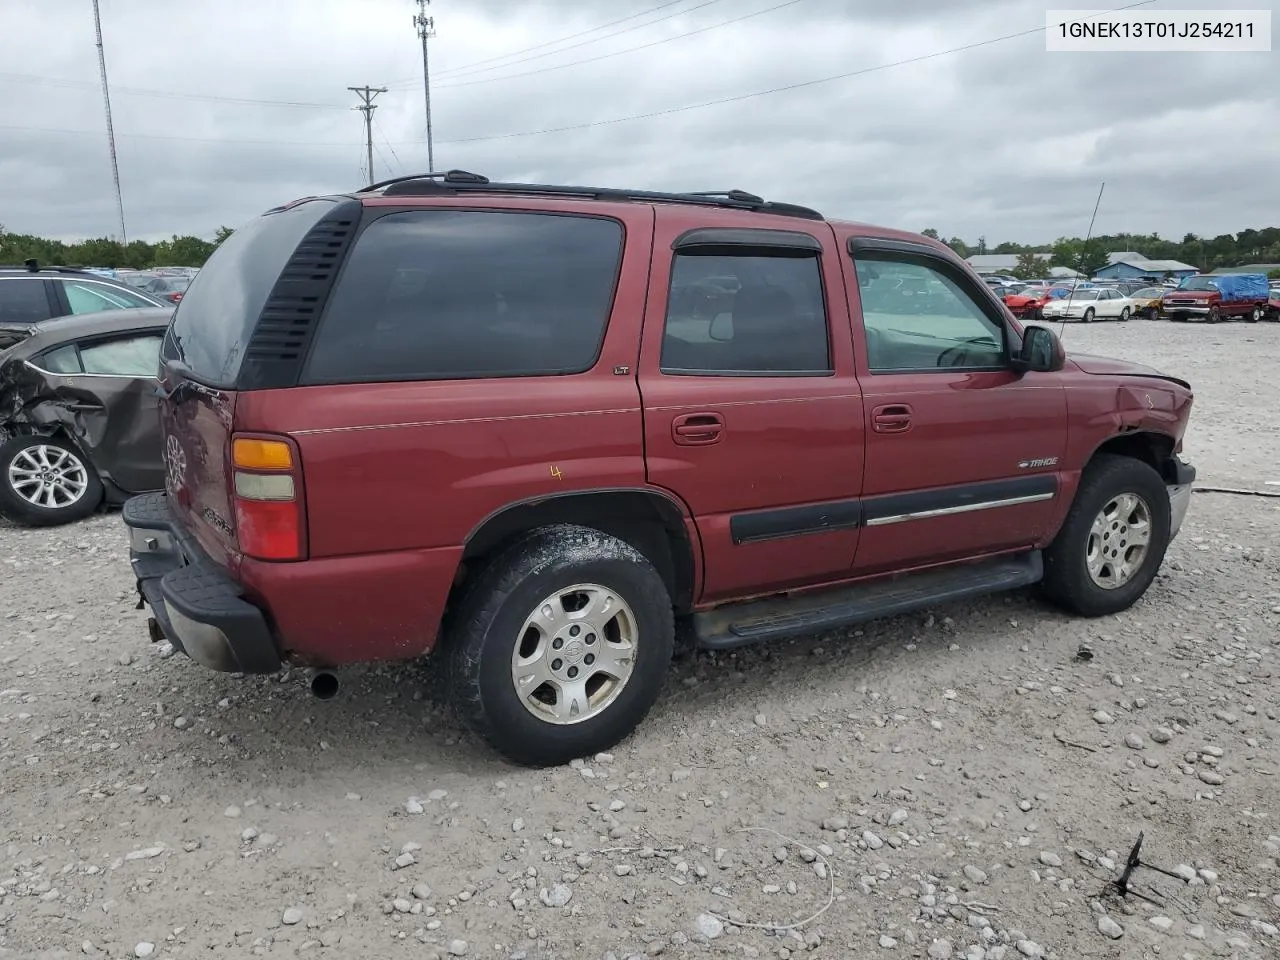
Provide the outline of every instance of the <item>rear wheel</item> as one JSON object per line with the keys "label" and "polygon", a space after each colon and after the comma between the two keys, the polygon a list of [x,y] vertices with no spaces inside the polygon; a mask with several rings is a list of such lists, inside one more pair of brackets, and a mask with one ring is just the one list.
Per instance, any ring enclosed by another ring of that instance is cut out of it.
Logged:
{"label": "rear wheel", "polygon": [[27,435],[13,437],[0,445],[0,514],[15,522],[30,526],[51,526],[73,522],[92,514],[104,498],[104,489],[99,477],[80,452],[60,438]]}
{"label": "rear wheel", "polygon": [[1261,321],[1263,317],[1263,312],[1262,308],[1258,306],[1254,306],[1250,312],[1245,316],[1246,322],[1253,323],[1257,323]]}
{"label": "rear wheel", "polygon": [[511,761],[531,766],[557,765],[610,748],[637,728],[656,700],[674,651],[673,607],[664,582],[647,558],[627,543],[590,528],[566,525],[537,529],[511,544],[480,572],[466,590],[450,626],[450,686],[455,708],[465,724]]}
{"label": "rear wheel", "polygon": [[1045,552],[1044,592],[1052,601],[1071,612],[1092,618],[1126,610],[1146,592],[1160,567],[1169,542],[1170,510],[1167,490],[1159,474],[1149,465],[1133,458],[1105,454],[1097,456],[1086,469],[1074,501],[1055,540]]}

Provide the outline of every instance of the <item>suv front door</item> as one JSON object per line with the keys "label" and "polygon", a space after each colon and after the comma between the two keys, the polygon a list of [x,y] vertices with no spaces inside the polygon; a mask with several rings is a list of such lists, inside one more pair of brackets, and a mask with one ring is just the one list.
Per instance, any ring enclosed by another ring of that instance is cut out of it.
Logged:
{"label": "suv front door", "polygon": [[[1000,304],[955,258],[925,243],[859,237],[838,229],[852,310],[857,367],[866,411],[865,525],[855,566],[857,574],[872,574],[1028,547],[1040,540],[1053,521],[1060,482],[1058,468],[1065,453],[1067,422],[1066,395],[1060,374],[1019,373],[1010,366],[1006,338],[1012,335]],[[925,284],[929,291],[922,308],[919,296],[908,302],[897,293],[902,278]]]}
{"label": "suv front door", "polygon": [[643,404],[647,481],[681,497],[695,519],[703,550],[702,601],[718,600],[763,593],[797,583],[811,584],[848,577],[857,545],[863,463],[863,407],[853,365],[845,296],[830,226],[802,221],[768,229],[743,229],[740,216],[726,220],[724,227],[698,226],[660,213],[657,221],[639,376]]}

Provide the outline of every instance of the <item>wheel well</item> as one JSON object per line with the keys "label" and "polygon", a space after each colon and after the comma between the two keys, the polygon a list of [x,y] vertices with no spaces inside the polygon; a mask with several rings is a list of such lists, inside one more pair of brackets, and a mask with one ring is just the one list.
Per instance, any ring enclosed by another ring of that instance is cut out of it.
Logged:
{"label": "wheel well", "polygon": [[1129,457],[1146,463],[1158,472],[1167,482],[1171,482],[1168,466],[1174,450],[1174,440],[1166,435],[1144,431],[1129,433],[1114,437],[1104,443],[1095,450],[1094,457],[1100,454],[1109,454]]}
{"label": "wheel well", "polygon": [[456,585],[510,539],[534,528],[556,524],[576,524],[594,528],[628,543],[648,558],[664,581],[678,611],[686,611],[692,606],[694,571],[693,550],[681,511],[674,503],[662,495],[638,491],[606,491],[592,493],[568,494],[511,506],[490,517],[472,533],[467,541]]}

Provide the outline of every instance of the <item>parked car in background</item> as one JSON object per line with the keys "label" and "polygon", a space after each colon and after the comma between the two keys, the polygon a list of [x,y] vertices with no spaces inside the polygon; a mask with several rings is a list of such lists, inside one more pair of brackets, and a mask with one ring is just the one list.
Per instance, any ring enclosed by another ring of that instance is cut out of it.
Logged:
{"label": "parked car in background", "polygon": [[70,522],[87,516],[104,503],[121,503],[131,495],[164,487],[157,394],[160,342],[173,310],[164,306],[81,314],[27,325],[0,325],[0,514],[17,523],[44,526]]}
{"label": "parked car in background", "polygon": [[1147,286],[1132,292],[1129,297],[1133,304],[1133,315],[1143,317],[1149,320],[1157,320],[1160,314],[1162,298],[1167,292],[1165,288],[1158,286]]}
{"label": "parked car in background", "polygon": [[1276,321],[1280,321],[1280,285],[1270,289],[1268,300],[1269,319]]}
{"label": "parked car in background", "polygon": [[164,299],[175,304],[179,303],[182,299],[191,282],[190,277],[175,275],[158,276],[153,278],[143,287],[143,291],[155,297]]}
{"label": "parked car in background", "polygon": [[1187,277],[1175,289],[1167,292],[1162,300],[1162,315],[1173,321],[1204,320],[1210,323],[1224,322],[1233,318],[1255,323],[1261,320],[1268,310],[1268,286],[1265,274],[1216,274]]}
{"label": "parked car in background", "polygon": [[1005,304],[1016,317],[1028,320],[1034,320],[1041,319],[1043,307],[1052,299],[1052,288],[1046,286],[1038,287],[1030,286],[1021,290],[1005,294],[1002,298]]}
{"label": "parked car in background", "polygon": [[30,260],[27,265],[20,267],[0,267],[0,324],[31,324],[56,317],[118,309],[152,308],[172,305],[118,281],[78,269],[62,267],[42,267]]}
{"label": "parked car in background", "polygon": [[[289,662],[316,668],[316,692],[335,693],[333,667],[439,654],[456,710],[473,731],[518,763],[554,765],[610,748],[643,720],[665,683],[678,617],[701,647],[721,650],[849,625],[939,602],[1039,583],[1048,597],[1077,615],[1106,616],[1131,607],[1151,585],[1189,504],[1195,470],[1178,457],[1193,402],[1189,385],[1144,365],[1088,356],[1069,357],[1051,328],[1020,325],[954,250],[916,234],[842,221],[742,192],[698,195],[499,183],[460,171],[397,179],[348,194],[283,203],[235,232],[215,250],[177,309],[160,355],[166,491],[129,500],[124,509],[134,575],[156,631],[201,665],[228,672],[273,673]],[[914,312],[918,289],[932,300],[928,314]]]}
{"label": "parked car in background", "polygon": [[1042,307],[1041,312],[1044,319],[1053,320],[1079,319],[1088,324],[1096,319],[1116,319],[1128,322],[1136,304],[1117,290],[1097,287],[1069,291],[1068,296],[1053,299]]}

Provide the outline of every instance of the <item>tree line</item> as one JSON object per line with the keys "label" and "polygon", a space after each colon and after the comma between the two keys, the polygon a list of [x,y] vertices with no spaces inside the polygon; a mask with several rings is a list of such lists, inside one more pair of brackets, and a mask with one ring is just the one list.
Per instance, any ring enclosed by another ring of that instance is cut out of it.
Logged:
{"label": "tree line", "polygon": [[[1234,235],[1224,234],[1210,238],[1187,232],[1181,241],[1164,239],[1155,233],[1143,235],[1126,233],[1094,237],[1089,239],[1061,237],[1049,245],[1026,245],[1010,242],[989,246],[983,236],[974,245],[958,237],[942,241],[963,257],[984,254],[1018,255],[1018,269],[1013,272],[1023,279],[1033,279],[1043,276],[1046,264],[1034,254],[1051,254],[1049,265],[1071,268],[1089,277],[1108,264],[1108,253],[1136,251],[1151,260],[1175,260],[1196,267],[1202,272],[1255,263],[1280,263],[1280,227],[1269,227],[1260,230],[1248,229]],[[930,228],[921,232],[935,239],[942,239],[937,229]],[[1272,270],[1272,275],[1280,275],[1280,271]]]}
{"label": "tree line", "polygon": [[172,235],[171,239],[153,243],[137,239],[126,244],[110,238],[97,238],[71,243],[25,234],[8,233],[0,224],[0,265],[20,265],[32,257],[42,265],[120,268],[141,270],[164,266],[202,266],[218,245],[234,231],[228,227],[219,227],[212,240],[191,236]]}
{"label": "tree line", "polygon": [[[1089,276],[1106,265],[1109,252],[1134,251],[1154,260],[1175,260],[1198,267],[1202,272],[1252,263],[1280,263],[1280,226],[1206,238],[1188,232],[1181,241],[1167,240],[1154,233],[1145,235],[1122,233],[1085,239],[1062,237],[1050,244],[1026,245],[1006,241],[990,247],[983,236],[974,244],[956,236],[943,241],[964,258],[976,254],[1006,254],[1019,256],[1018,268],[1013,272],[1026,280],[1042,276],[1046,265],[1033,254],[1051,254],[1050,266],[1069,267]],[[99,238],[70,243],[24,234],[10,234],[0,224],[0,264],[20,264],[31,257],[46,265],[145,269],[162,266],[202,266],[220,242],[233,232],[228,226],[219,227],[212,239],[176,235],[158,243],[136,240],[123,244],[111,238]],[[927,228],[921,233],[936,239],[942,239],[937,229]]]}

